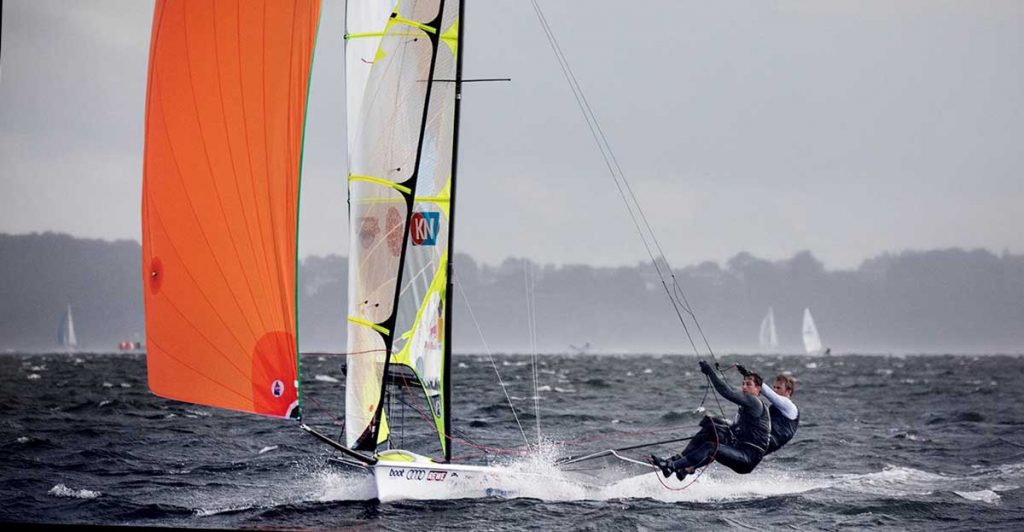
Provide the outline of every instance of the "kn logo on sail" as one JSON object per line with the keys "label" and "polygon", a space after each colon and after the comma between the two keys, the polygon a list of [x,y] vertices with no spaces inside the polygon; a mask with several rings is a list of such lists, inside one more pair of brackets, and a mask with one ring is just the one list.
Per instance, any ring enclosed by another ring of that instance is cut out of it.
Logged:
{"label": "kn logo on sail", "polygon": [[410,233],[411,241],[414,246],[435,246],[436,244],[440,221],[439,212],[413,212],[410,222]]}

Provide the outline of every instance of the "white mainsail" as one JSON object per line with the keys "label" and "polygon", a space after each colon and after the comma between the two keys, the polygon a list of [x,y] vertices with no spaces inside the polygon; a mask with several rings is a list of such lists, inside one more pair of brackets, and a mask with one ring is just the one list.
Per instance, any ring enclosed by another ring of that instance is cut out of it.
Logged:
{"label": "white mainsail", "polygon": [[769,351],[775,351],[778,347],[778,339],[774,319],[773,308],[769,307],[768,312],[763,319],[761,323],[759,335],[759,344],[760,348]]}
{"label": "white mainsail", "polygon": [[61,320],[58,330],[57,340],[59,345],[68,349],[74,349],[78,344],[74,324],[71,306],[69,303]]}
{"label": "white mainsail", "polygon": [[450,350],[445,333],[449,283],[447,278],[454,155],[458,20],[461,3],[455,0],[409,0],[401,2],[350,2],[347,38],[349,125],[350,250],[345,434],[349,448],[372,451],[389,438],[388,418],[384,403],[389,376],[398,372],[412,376],[402,383],[421,390],[447,458],[447,415],[445,371]]}
{"label": "white mainsail", "polygon": [[818,354],[822,352],[823,346],[817,329],[808,307],[804,309],[802,333],[805,350],[806,354]]}

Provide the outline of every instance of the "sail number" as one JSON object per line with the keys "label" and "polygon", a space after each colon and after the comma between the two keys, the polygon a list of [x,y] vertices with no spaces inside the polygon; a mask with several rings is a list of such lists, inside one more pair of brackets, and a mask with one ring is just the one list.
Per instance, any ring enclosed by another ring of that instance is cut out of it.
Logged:
{"label": "sail number", "polygon": [[392,468],[389,472],[389,477],[400,477],[412,481],[431,481],[444,482],[448,475],[448,471],[443,471],[419,469],[404,469]]}

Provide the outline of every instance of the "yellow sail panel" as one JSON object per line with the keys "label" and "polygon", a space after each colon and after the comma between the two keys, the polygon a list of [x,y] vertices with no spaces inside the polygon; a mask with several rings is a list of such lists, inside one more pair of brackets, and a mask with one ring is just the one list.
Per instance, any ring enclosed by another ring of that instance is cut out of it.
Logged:
{"label": "yellow sail panel", "polygon": [[298,402],[295,302],[295,268],[299,174],[307,91],[320,7],[319,0],[287,2],[189,2],[182,0],[159,0],[155,6],[147,97],[142,209],[144,298],[146,311],[147,357],[150,388],[158,395],[183,401],[281,417],[292,415]]}

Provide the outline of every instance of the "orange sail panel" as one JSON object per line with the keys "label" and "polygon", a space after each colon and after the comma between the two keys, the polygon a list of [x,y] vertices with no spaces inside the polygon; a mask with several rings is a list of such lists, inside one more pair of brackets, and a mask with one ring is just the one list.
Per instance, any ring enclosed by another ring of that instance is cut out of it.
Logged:
{"label": "orange sail panel", "polygon": [[142,256],[149,384],[154,394],[177,400],[280,417],[296,416],[299,396],[296,330],[296,254],[298,193],[307,92],[320,8],[319,0],[190,2],[182,0],[158,0],[154,11],[146,115],[142,210],[143,236]]}

